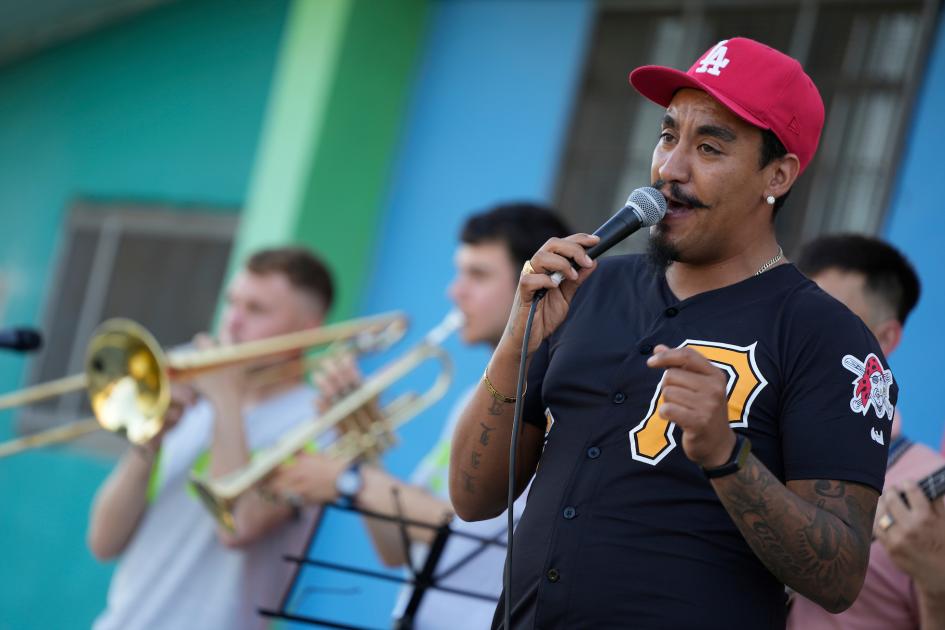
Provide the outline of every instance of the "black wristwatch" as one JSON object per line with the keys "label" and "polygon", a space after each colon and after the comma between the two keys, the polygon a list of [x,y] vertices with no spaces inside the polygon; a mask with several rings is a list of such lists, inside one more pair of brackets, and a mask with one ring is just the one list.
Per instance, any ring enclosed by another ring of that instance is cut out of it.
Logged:
{"label": "black wristwatch", "polygon": [[701,468],[707,479],[715,479],[735,473],[741,469],[746,461],[751,449],[751,444],[749,439],[745,436],[739,433],[735,433],[736,441],[731,456],[727,462],[717,467],[709,468]]}
{"label": "black wristwatch", "polygon": [[364,481],[360,471],[360,462],[355,462],[339,474],[335,482],[335,487],[340,496],[341,500],[349,505],[354,503],[356,497],[364,485]]}

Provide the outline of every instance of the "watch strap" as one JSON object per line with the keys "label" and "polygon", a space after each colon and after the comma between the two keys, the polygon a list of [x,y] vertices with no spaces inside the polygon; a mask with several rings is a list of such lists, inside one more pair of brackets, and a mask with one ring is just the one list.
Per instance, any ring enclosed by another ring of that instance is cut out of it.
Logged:
{"label": "watch strap", "polygon": [[751,444],[749,439],[745,436],[739,433],[735,433],[736,441],[731,455],[728,461],[720,466],[709,468],[701,468],[707,479],[714,479],[722,477],[738,472],[743,466],[751,450]]}

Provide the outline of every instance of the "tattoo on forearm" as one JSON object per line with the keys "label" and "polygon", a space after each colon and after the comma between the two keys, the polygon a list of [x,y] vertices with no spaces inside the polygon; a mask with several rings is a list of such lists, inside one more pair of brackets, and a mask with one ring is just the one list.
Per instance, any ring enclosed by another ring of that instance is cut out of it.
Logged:
{"label": "tattoo on forearm", "polygon": [[480,465],[481,454],[475,451],[471,451],[471,463],[474,469],[478,469]]}
{"label": "tattoo on forearm", "polygon": [[489,433],[495,429],[495,427],[490,427],[481,422],[479,423],[483,429],[479,439],[480,443],[484,446],[488,445],[490,441]]}
{"label": "tattoo on forearm", "polygon": [[502,403],[494,399],[490,406],[488,411],[490,415],[495,416],[500,416],[503,412],[503,408]]}
{"label": "tattoo on forearm", "polygon": [[859,585],[856,579],[864,574],[868,560],[872,519],[869,489],[840,482],[819,480],[813,484],[813,497],[804,498],[787,489],[755,457],[750,457],[744,468],[729,481],[716,486],[719,497],[755,554],[779,580],[831,611],[843,610],[851,604]]}
{"label": "tattoo on forearm", "polygon": [[460,471],[463,477],[464,483],[464,488],[468,493],[473,494],[475,493],[475,488],[473,483],[478,477],[474,476],[463,470]]}

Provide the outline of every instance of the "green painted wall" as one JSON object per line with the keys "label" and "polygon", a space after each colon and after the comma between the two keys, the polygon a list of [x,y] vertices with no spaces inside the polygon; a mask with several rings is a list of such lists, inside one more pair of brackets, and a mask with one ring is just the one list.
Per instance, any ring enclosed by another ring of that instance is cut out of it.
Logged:
{"label": "green painted wall", "polygon": [[[7,288],[0,300],[0,325],[39,322],[60,237],[59,228],[72,199],[82,196],[205,205],[236,209],[243,206],[285,21],[287,1],[204,0],[174,3],[0,69],[0,285]],[[111,567],[96,564],[84,546],[87,512],[93,492],[113,463],[50,450],[0,461],[0,538],[4,551],[0,571],[0,628],[87,628],[102,606]],[[25,362],[3,353],[0,357],[0,391],[19,387]],[[0,440],[10,436],[10,415],[0,413]]]}
{"label": "green painted wall", "polygon": [[264,245],[286,241],[303,242],[323,254],[335,273],[339,293],[331,318],[340,320],[360,313],[363,286],[374,259],[374,247],[392,167],[428,13],[428,0],[401,0],[395,3],[372,0],[336,0],[330,3],[297,0],[293,3],[260,149],[231,268],[248,252]]}

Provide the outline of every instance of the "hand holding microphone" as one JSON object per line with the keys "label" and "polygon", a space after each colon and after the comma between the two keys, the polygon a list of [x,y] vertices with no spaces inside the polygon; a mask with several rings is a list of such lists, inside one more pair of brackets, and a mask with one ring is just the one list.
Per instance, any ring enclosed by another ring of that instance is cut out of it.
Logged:
{"label": "hand holding microphone", "polygon": [[642,187],[633,191],[628,198],[625,206],[592,234],[576,234],[563,239],[550,239],[524,266],[506,335],[513,334],[516,347],[520,347],[525,320],[532,301],[546,299],[536,314],[529,346],[530,353],[564,320],[571,300],[576,290],[596,267],[594,260],[631,234],[642,228],[656,225],[666,213],[666,200],[659,191],[651,187]]}

